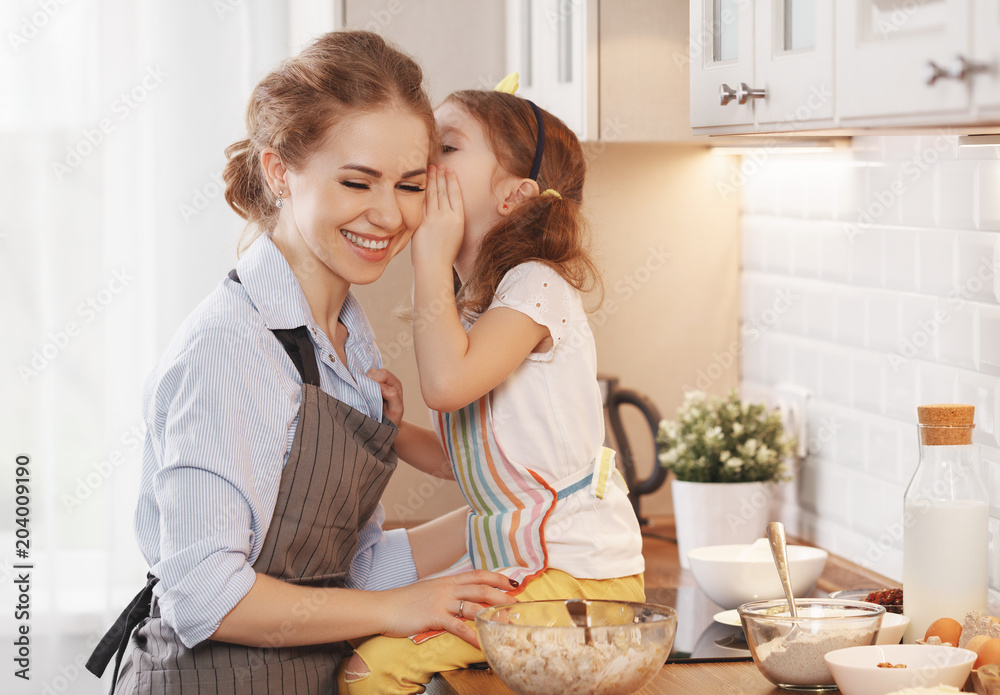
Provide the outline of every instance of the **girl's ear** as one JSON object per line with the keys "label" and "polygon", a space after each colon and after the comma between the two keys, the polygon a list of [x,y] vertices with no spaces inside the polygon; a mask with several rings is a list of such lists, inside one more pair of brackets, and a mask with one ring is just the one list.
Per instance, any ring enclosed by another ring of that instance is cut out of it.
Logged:
{"label": "girl's ear", "polygon": [[538,196],[540,192],[539,187],[536,181],[528,178],[522,179],[513,179],[507,194],[503,201],[498,205],[498,212],[503,216],[509,215],[518,205],[528,199]]}

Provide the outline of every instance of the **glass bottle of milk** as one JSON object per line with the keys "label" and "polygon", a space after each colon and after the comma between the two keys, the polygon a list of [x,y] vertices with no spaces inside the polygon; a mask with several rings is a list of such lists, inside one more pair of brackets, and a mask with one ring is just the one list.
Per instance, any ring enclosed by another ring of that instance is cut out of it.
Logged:
{"label": "glass bottle of milk", "polygon": [[918,407],[920,461],[904,495],[903,586],[903,613],[911,619],[903,639],[907,644],[923,637],[930,623],[939,618],[950,617],[963,624],[966,613],[971,610],[986,611],[988,590],[989,520],[989,497],[981,478],[979,452],[971,440],[974,423],[974,406],[958,404],[938,404]]}

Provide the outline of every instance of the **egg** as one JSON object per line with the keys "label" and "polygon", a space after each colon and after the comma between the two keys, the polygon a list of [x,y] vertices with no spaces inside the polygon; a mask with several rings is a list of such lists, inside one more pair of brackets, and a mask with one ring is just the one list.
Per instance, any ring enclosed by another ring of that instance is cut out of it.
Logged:
{"label": "egg", "polygon": [[1000,663],[1000,638],[991,638],[986,641],[976,650],[978,655],[974,666],[977,670],[981,666],[988,664]]}
{"label": "egg", "polygon": [[987,635],[980,634],[973,637],[965,644],[964,648],[975,652],[978,654],[980,647],[992,638]]}
{"label": "egg", "polygon": [[954,619],[945,617],[946,618],[940,618],[931,623],[926,632],[924,637],[925,641],[931,637],[938,637],[942,643],[949,643],[953,646],[958,646],[962,629],[962,625]]}

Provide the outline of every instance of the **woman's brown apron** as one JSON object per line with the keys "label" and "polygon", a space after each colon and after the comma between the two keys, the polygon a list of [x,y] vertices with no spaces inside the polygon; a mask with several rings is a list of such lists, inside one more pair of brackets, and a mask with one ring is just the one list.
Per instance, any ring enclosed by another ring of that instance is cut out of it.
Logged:
{"label": "woman's brown apron", "polygon": [[[372,514],[395,467],[397,458],[392,447],[398,429],[388,421],[379,422],[321,391],[317,361],[306,326],[274,332],[297,367],[303,382],[297,429],[282,475],[274,513],[253,570],[296,584],[326,587],[342,587],[358,542],[359,532]],[[336,644],[284,648],[281,628],[275,630],[270,647],[258,648],[207,640],[188,649],[162,620],[152,588],[157,578],[152,578],[96,648],[87,667],[99,677],[113,657],[116,672],[128,645],[128,656],[112,692],[121,695],[135,693],[154,695],[262,694],[314,694],[335,692],[335,671],[346,647]],[[290,616],[314,607],[304,605],[290,608]],[[229,276],[239,282],[234,270]]]}

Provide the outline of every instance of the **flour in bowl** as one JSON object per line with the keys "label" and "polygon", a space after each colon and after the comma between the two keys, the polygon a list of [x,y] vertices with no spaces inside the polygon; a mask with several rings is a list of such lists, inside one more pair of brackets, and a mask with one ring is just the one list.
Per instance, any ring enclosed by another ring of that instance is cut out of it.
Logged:
{"label": "flour in bowl", "polygon": [[875,630],[839,629],[827,630],[817,633],[803,633],[791,638],[782,636],[756,646],[756,653],[759,668],[772,682],[790,685],[809,685],[832,684],[834,680],[823,656],[832,650],[872,644]]}

